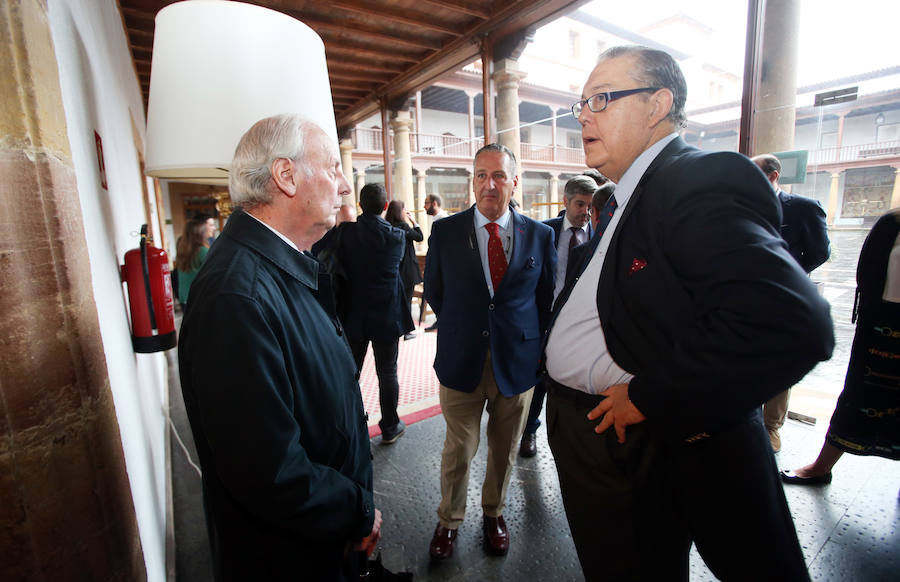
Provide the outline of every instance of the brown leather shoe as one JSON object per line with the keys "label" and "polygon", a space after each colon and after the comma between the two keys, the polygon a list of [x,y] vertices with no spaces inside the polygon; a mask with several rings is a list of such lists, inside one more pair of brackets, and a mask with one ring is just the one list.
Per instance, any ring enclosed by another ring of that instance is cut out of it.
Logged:
{"label": "brown leather shoe", "polygon": [[438,523],[432,538],[430,545],[430,556],[434,559],[446,559],[451,557],[453,552],[453,545],[457,535],[457,530],[447,528]]}
{"label": "brown leather shoe", "polygon": [[506,554],[509,548],[509,535],[507,527],[502,516],[492,517],[485,515],[483,519],[484,548],[488,554],[496,556],[502,556]]}
{"label": "brown leather shoe", "polygon": [[536,433],[526,433],[525,432],[522,436],[520,444],[519,454],[521,457],[530,458],[536,456],[537,452],[536,443]]}

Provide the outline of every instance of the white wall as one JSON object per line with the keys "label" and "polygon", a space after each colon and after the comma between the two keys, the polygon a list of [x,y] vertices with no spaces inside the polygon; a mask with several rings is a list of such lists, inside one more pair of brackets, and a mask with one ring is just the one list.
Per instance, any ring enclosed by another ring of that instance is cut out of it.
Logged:
{"label": "white wall", "polygon": [[[142,200],[143,190],[132,122],[143,142],[145,125],[142,101],[115,0],[49,0],[49,17],[58,63],[67,125],[84,222],[100,329],[149,580],[165,581],[166,456],[163,408],[167,406],[166,365],[163,354],[134,354],[131,346],[127,307],[119,277],[119,266],[126,250],[138,246],[137,232],[145,221]],[[94,142],[94,130],[102,137],[108,189],[101,188]]]}

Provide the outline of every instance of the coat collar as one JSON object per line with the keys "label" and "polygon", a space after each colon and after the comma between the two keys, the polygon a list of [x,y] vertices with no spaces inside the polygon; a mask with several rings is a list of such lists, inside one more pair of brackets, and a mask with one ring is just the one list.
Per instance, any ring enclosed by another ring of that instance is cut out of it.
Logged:
{"label": "coat collar", "polygon": [[305,252],[299,252],[292,248],[257,220],[238,209],[232,214],[222,232],[222,236],[227,236],[239,244],[249,248],[301,283],[314,290],[318,290],[318,281],[319,265],[318,261]]}

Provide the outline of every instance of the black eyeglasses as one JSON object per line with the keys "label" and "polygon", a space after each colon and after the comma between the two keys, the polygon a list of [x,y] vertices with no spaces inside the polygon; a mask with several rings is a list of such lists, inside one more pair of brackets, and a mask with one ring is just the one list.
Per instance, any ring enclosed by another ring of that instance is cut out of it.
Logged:
{"label": "black eyeglasses", "polygon": [[605,110],[610,102],[620,98],[639,93],[648,92],[655,92],[661,89],[654,87],[639,88],[626,90],[598,93],[579,101],[572,105],[571,109],[575,118],[578,119],[583,111],[585,104],[592,112],[597,113]]}

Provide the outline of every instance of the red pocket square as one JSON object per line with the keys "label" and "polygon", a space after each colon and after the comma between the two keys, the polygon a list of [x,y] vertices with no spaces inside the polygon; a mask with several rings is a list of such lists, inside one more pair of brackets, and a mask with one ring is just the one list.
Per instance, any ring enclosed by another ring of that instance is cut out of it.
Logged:
{"label": "red pocket square", "polygon": [[632,263],[629,270],[629,276],[643,269],[647,264],[647,260],[635,258]]}

